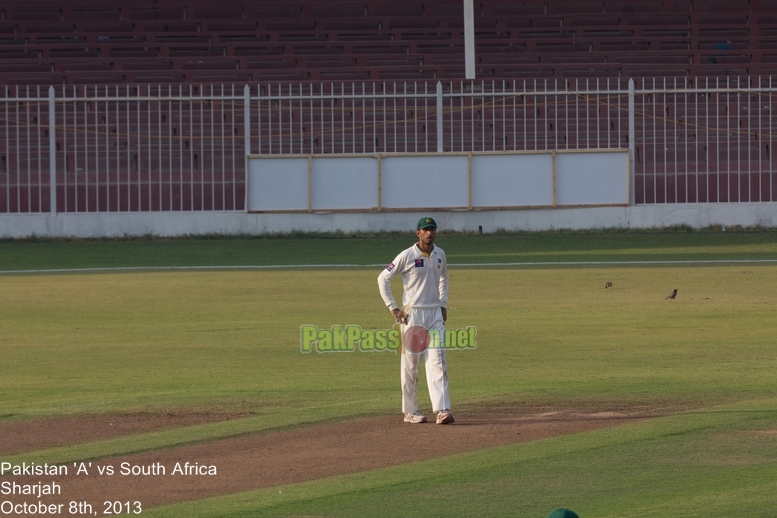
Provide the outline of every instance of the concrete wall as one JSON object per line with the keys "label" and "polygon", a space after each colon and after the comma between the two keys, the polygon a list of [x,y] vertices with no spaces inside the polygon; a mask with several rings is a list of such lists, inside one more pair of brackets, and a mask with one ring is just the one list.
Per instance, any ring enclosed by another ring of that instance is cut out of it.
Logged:
{"label": "concrete wall", "polygon": [[[174,213],[128,213],[37,215],[0,215],[0,238],[47,237],[112,237],[152,235],[171,236],[206,234],[246,234],[304,232],[411,231],[415,223],[425,212],[251,214],[228,212],[178,212]],[[431,213],[443,230],[477,231],[480,226],[487,233],[500,229],[523,230],[620,228],[645,228],[682,225],[698,228],[712,225],[777,227],[777,203],[696,204],[683,204],[622,207],[486,211],[443,211]]]}

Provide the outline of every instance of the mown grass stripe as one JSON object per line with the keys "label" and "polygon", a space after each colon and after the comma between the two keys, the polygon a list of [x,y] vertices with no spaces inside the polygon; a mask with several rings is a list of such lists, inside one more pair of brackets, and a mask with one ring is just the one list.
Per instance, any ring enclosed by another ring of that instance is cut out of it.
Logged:
{"label": "mown grass stripe", "polygon": [[[384,263],[377,264],[294,264],[272,265],[214,266],[157,266],[78,268],[15,270],[0,270],[0,274],[8,275],[19,274],[66,273],[87,273],[137,271],[189,271],[236,270],[309,269],[379,268],[384,267]],[[450,263],[449,267],[464,267],[469,268],[515,266],[630,266],[653,265],[700,265],[709,264],[714,265],[737,264],[777,264],[777,259],[724,259],[720,260],[655,260],[633,261],[537,261],[515,262]]]}

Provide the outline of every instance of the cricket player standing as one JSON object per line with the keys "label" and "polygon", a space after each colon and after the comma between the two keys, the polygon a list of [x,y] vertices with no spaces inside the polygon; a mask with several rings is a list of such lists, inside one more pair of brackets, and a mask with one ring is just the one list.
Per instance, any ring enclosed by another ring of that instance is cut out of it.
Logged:
{"label": "cricket player standing", "polygon": [[[434,245],[437,228],[436,222],[430,216],[419,219],[416,232],[419,242],[399,254],[378,276],[378,284],[381,296],[394,317],[402,323],[401,332],[412,326],[423,326],[427,331],[436,330],[444,343],[444,324],[447,319],[448,277],[446,256],[442,249]],[[450,409],[445,351],[444,347],[432,347],[417,353],[405,350],[401,357],[402,410],[405,422],[414,424],[427,422],[427,418],[418,411],[417,391],[419,365],[422,359],[425,364],[428,388],[437,424],[449,424],[455,421]],[[391,292],[391,282],[399,273],[403,277],[403,308],[411,307],[405,314],[401,312]]]}

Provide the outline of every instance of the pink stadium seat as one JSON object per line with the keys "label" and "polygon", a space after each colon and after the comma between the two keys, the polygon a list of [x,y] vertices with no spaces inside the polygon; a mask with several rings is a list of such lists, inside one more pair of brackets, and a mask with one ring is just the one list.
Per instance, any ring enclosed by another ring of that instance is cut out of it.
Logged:
{"label": "pink stadium seat", "polygon": [[257,30],[257,21],[218,21],[218,22],[207,23],[207,31],[214,34],[234,32],[251,33]]}
{"label": "pink stadium seat", "polygon": [[152,7],[154,8],[141,8],[131,9],[129,15],[129,19],[134,20],[179,20],[184,18],[187,10],[183,7],[161,8]]}
{"label": "pink stadium seat", "polygon": [[520,16],[544,14],[545,12],[545,2],[540,0],[518,2],[512,2],[505,0],[490,5],[490,14],[498,16],[506,16],[515,15]]}
{"label": "pink stadium seat", "polygon": [[[380,21],[375,19],[341,18],[343,19],[327,19],[322,22],[324,27],[328,31],[379,31],[381,27]],[[358,39],[369,39],[369,34],[363,34],[357,33],[357,35],[362,37]]]}
{"label": "pink stadium seat", "polygon": [[111,61],[90,59],[85,61],[63,62],[60,63],[60,69],[64,72],[74,72],[97,71],[108,71],[113,69],[113,64]]}
{"label": "pink stadium seat", "polygon": [[417,53],[428,55],[444,55],[442,54],[451,55],[451,54],[458,55],[463,54],[464,50],[463,44],[435,43],[419,43],[416,45]]}
{"label": "pink stadium seat", "polygon": [[631,53],[638,52],[646,52],[650,51],[651,46],[649,41],[601,41],[598,46],[598,50],[603,53],[620,52],[627,52]]}
{"label": "pink stadium seat", "polygon": [[[108,51],[108,56],[114,58],[157,58],[161,57],[161,47],[111,47]],[[149,59],[144,62],[153,67],[154,59]]]}
{"label": "pink stadium seat", "polygon": [[[190,43],[179,40],[176,40],[174,46],[170,46],[167,55],[171,57],[186,58],[194,58],[217,57],[223,56],[224,52],[222,48],[218,47],[195,45],[187,46],[181,45],[181,43]],[[206,43],[199,39],[192,43]]]}
{"label": "pink stadium seat", "polygon": [[365,56],[378,55],[380,54],[385,55],[396,56],[411,53],[411,48],[410,44],[398,42],[389,42],[383,46],[373,42],[373,43],[362,45],[352,45],[353,52],[358,55]]}
{"label": "pink stadium seat", "polygon": [[586,39],[590,39],[597,41],[607,42],[613,39],[621,39],[626,40],[634,38],[635,32],[630,29],[620,29],[603,28],[599,29],[583,29],[582,31],[578,31],[578,36]]}
{"label": "pink stadium seat", "polygon": [[48,73],[54,70],[55,64],[52,62],[8,62],[0,59],[0,73],[19,74],[30,72]]}
{"label": "pink stadium seat", "polygon": [[74,84],[105,84],[107,85],[124,83],[126,78],[123,74],[117,73],[100,73],[96,72],[92,73],[86,73],[82,72],[78,73],[67,74],[68,80]]}
{"label": "pink stadium seat", "polygon": [[366,8],[362,5],[324,5],[324,6],[316,4],[310,9],[310,16],[315,19],[326,18],[335,18],[339,19],[350,18],[364,18],[366,15]]}
{"label": "pink stadium seat", "polygon": [[629,14],[626,19],[629,26],[650,26],[661,27],[672,26],[676,27],[691,26],[691,17],[686,14],[663,13],[661,14]]}
{"label": "pink stadium seat", "polygon": [[387,18],[389,30],[406,29],[427,29],[432,30],[437,29],[438,24],[437,19],[422,17],[395,18]]}
{"label": "pink stadium seat", "polygon": [[719,12],[723,11],[738,12],[748,11],[750,7],[748,0],[697,0],[697,9],[701,12]]}
{"label": "pink stadium seat", "polygon": [[422,69],[420,70],[405,70],[401,71],[393,70],[383,70],[379,72],[379,79],[394,80],[403,80],[407,79],[412,80],[429,80],[435,78],[435,70],[426,70]]}
{"label": "pink stadium seat", "polygon": [[[483,59],[483,63],[488,65],[501,66],[530,65],[537,65],[540,61],[542,57],[538,54],[521,54],[515,55],[509,54],[505,55],[497,54],[496,55],[488,56]],[[552,57],[545,60],[549,63],[553,62]],[[560,57],[565,63],[568,58],[564,57]],[[589,59],[596,59],[593,55]]]}
{"label": "pink stadium seat", "polygon": [[363,81],[372,79],[371,73],[375,71],[365,70],[361,70],[350,68],[345,69],[336,69],[328,70],[322,69],[311,71],[311,79],[327,81]]}
{"label": "pink stadium seat", "polygon": [[330,45],[325,43],[320,45],[299,44],[293,46],[292,54],[297,55],[304,56],[327,55],[342,55],[345,51],[345,45]]}
{"label": "pink stadium seat", "polygon": [[636,53],[626,53],[618,52],[610,54],[611,58],[610,61],[631,64],[667,64],[671,65],[678,64],[688,64],[693,62],[694,57],[692,53],[684,52],[665,52],[660,54],[648,52]]}
{"label": "pink stadium seat", "polygon": [[303,82],[311,80],[311,72],[294,70],[283,71],[279,70],[271,70],[267,71],[264,71],[254,74],[255,80],[265,82]]}
{"label": "pink stadium seat", "polygon": [[541,66],[511,67],[503,67],[503,74],[505,78],[518,78],[523,79],[540,78],[538,79],[550,78],[556,76],[557,68],[551,65]]}
{"label": "pink stadium seat", "polygon": [[269,41],[268,35],[252,34],[222,34],[218,36],[217,43],[224,44],[225,52],[226,56],[236,55],[237,45],[242,45],[259,43],[263,43]]}
{"label": "pink stadium seat", "polygon": [[186,76],[180,72],[170,71],[166,73],[158,72],[151,70],[145,70],[137,72],[125,74],[125,77],[132,78],[132,80],[127,82],[135,84],[158,84],[162,85],[182,83],[186,81]]}
{"label": "pink stadium seat", "polygon": [[204,71],[223,70],[236,70],[240,68],[240,61],[218,59],[196,60],[185,59],[180,61],[180,68],[183,70]]}
{"label": "pink stadium seat", "polygon": [[25,21],[29,20],[34,21],[41,21],[62,20],[62,10],[48,6],[41,6],[35,9],[29,10],[29,4],[19,3],[12,9],[8,9],[7,19],[17,21]]}
{"label": "pink stadium seat", "polygon": [[651,0],[639,0],[635,1],[627,0],[605,0],[605,6],[606,12],[621,13],[659,13],[663,11],[663,6],[661,1]]}
{"label": "pink stadium seat", "polygon": [[97,33],[110,35],[108,38],[118,33],[130,33],[135,32],[135,23],[115,22],[102,23],[86,23],[81,25],[80,29],[87,34],[92,33]]}
{"label": "pink stadium seat", "polygon": [[601,14],[597,15],[578,15],[566,17],[565,24],[574,27],[604,27],[619,26],[621,23],[621,17],[614,14]]}
{"label": "pink stadium seat", "polygon": [[249,72],[244,70],[226,71],[217,71],[209,70],[207,71],[194,71],[190,74],[187,74],[187,79],[196,84],[221,83],[228,83],[245,84],[254,82],[254,76]]}
{"label": "pink stadium seat", "polygon": [[297,59],[283,58],[278,59],[270,58],[264,58],[262,59],[246,59],[246,68],[251,69],[283,70],[294,69],[297,67]]}
{"label": "pink stadium seat", "polygon": [[76,58],[90,59],[99,58],[101,57],[101,49],[97,48],[91,48],[87,46],[65,46],[67,47],[53,48],[49,49],[49,57],[56,60],[60,60]]}
{"label": "pink stadium seat", "polygon": [[573,14],[584,13],[603,13],[604,9],[603,2],[592,0],[561,0],[548,6],[553,12],[566,14],[569,13]]}
{"label": "pink stadium seat", "polygon": [[68,35],[76,32],[76,25],[71,22],[37,22],[35,23],[29,23],[25,24],[23,29],[25,34]]}
{"label": "pink stadium seat", "polygon": [[24,73],[15,73],[4,75],[4,83],[11,86],[38,86],[47,87],[51,85],[60,85],[67,84],[67,76],[59,73],[53,73],[49,72],[41,73],[26,72]]}
{"label": "pink stadium seat", "polygon": [[40,56],[40,52],[31,49],[27,47],[20,47],[15,45],[0,49],[0,61],[5,61],[10,59],[15,60],[37,60]]}
{"label": "pink stadium seat", "polygon": [[734,13],[716,13],[712,14],[700,13],[693,16],[693,22],[698,25],[742,25],[746,26],[748,22],[748,15],[742,11]]}
{"label": "pink stadium seat", "polygon": [[325,57],[315,56],[304,59],[304,66],[309,69],[349,68],[353,68],[356,64],[356,58],[347,57]]}
{"label": "pink stadium seat", "polygon": [[279,56],[285,54],[286,50],[284,46],[272,43],[260,45],[234,45],[233,50],[233,54],[236,56],[245,56],[249,57],[260,56]]}
{"label": "pink stadium seat", "polygon": [[179,33],[198,32],[200,28],[201,24],[197,22],[174,20],[168,20],[164,21],[145,22],[143,25],[143,31],[147,33]]}
{"label": "pink stadium seat", "polygon": [[98,20],[102,21],[117,20],[122,20],[122,15],[121,11],[118,7],[113,9],[73,9],[71,13],[71,19],[77,21],[93,21]]}
{"label": "pink stadium seat", "polygon": [[196,19],[206,20],[221,19],[244,19],[244,10],[240,7],[232,7],[226,6],[224,7],[195,7],[193,10],[193,17]]}
{"label": "pink stadium seat", "polygon": [[318,23],[314,20],[298,19],[271,19],[266,22],[265,29],[270,32],[301,32],[299,33],[315,32]]}
{"label": "pink stadium seat", "polygon": [[263,6],[252,9],[251,14],[252,19],[272,18],[275,19],[286,19],[301,18],[303,14],[303,9],[295,5],[276,5]]}
{"label": "pink stadium seat", "polygon": [[373,11],[373,16],[384,17],[420,17],[424,15],[422,4],[414,2],[387,2],[374,6]]}

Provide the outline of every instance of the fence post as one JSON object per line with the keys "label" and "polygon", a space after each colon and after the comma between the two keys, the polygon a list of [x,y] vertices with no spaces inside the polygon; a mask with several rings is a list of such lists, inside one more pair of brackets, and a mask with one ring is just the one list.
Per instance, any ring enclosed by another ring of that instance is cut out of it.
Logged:
{"label": "fence post", "polygon": [[441,81],[438,81],[436,86],[437,110],[437,152],[442,154],[443,150],[443,86]]}
{"label": "fence post", "polygon": [[[250,118],[250,86],[245,84],[244,91],[244,145],[245,149],[244,158],[244,164],[245,176],[244,180],[245,186],[244,209],[247,213],[249,209],[249,161],[248,157],[251,153],[251,146],[250,141],[251,137]],[[233,183],[233,189],[235,188]]]}
{"label": "fence post", "polygon": [[247,156],[251,154],[251,146],[250,141],[251,137],[250,116],[250,86],[245,84],[244,91],[244,128],[245,150],[245,155]]}
{"label": "fence post", "polygon": [[636,199],[635,168],[635,154],[636,150],[635,137],[635,84],[633,79],[630,79],[628,85],[629,89],[628,100],[628,132],[629,154],[629,175],[630,205],[634,207]]}
{"label": "fence post", "polygon": [[50,86],[49,91],[49,152],[50,196],[50,215],[57,215],[57,185],[56,174],[57,170],[56,163],[56,121],[55,98],[55,91],[53,86]]}

